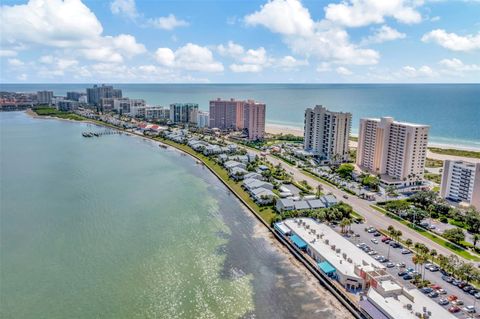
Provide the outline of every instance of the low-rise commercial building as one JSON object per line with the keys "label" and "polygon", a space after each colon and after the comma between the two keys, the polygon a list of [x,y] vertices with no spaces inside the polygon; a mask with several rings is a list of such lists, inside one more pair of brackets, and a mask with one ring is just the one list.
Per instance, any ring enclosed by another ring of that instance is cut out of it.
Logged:
{"label": "low-rise commercial building", "polygon": [[462,202],[480,209],[480,163],[473,163],[462,161],[445,160],[444,163],[440,194],[440,197],[457,202]]}

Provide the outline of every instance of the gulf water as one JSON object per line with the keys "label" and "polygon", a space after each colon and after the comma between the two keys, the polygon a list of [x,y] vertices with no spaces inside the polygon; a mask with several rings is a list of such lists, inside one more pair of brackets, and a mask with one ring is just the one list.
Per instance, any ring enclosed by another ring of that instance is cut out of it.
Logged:
{"label": "gulf water", "polygon": [[[118,84],[114,86],[121,88],[125,96],[145,99],[149,104],[167,106],[171,103],[182,102],[197,102],[202,110],[208,110],[208,101],[217,98],[255,99],[267,103],[267,123],[303,128],[303,109],[319,104],[336,111],[352,112],[352,133],[357,134],[359,119],[363,117],[373,117],[392,116],[399,121],[407,121],[431,125],[430,142],[436,144],[466,147],[480,149],[480,84]],[[30,92],[46,89],[51,90],[58,95],[64,95],[68,91],[83,91],[92,84],[0,84],[0,90]]]}
{"label": "gulf water", "polygon": [[0,317],[5,319],[108,318],[228,318],[338,318],[338,311],[330,303],[331,296],[291,263],[289,255],[282,252],[266,235],[266,231],[207,169],[172,149],[162,149],[155,143],[131,136],[111,135],[94,138],[83,138],[81,132],[104,130],[90,124],[32,118],[22,112],[0,112]]}

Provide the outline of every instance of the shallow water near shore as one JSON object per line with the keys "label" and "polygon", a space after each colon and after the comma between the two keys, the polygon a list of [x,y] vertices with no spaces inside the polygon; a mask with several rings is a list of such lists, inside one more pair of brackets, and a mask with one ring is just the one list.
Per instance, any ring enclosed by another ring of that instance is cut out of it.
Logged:
{"label": "shallow water near shore", "polygon": [[155,143],[131,136],[113,135],[87,139],[81,136],[82,131],[104,130],[91,124],[32,118],[21,112],[0,113],[1,196],[0,223],[0,318],[312,318],[346,318],[350,316],[335,299],[316,283],[279,244],[272,240],[265,229],[207,169],[172,149],[162,149]]}

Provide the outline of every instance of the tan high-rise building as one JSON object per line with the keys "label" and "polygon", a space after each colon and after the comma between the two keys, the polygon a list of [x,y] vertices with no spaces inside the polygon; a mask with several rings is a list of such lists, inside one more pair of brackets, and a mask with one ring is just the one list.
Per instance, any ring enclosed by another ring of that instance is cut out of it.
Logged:
{"label": "tan high-rise building", "polygon": [[325,162],[341,162],[348,161],[349,153],[349,139],[351,127],[351,113],[337,112],[333,112],[320,105],[318,105],[313,108],[307,108],[305,111],[304,126],[305,124],[304,135],[304,147],[305,151],[311,152]]}
{"label": "tan high-rise building", "polygon": [[265,133],[265,121],[266,105],[263,103],[259,103],[252,100],[249,100],[244,103],[243,116],[244,123],[243,127],[248,130],[248,140],[263,140]]}
{"label": "tan high-rise building", "polygon": [[243,106],[245,102],[233,99],[227,100],[221,100],[220,98],[210,101],[209,106],[209,128],[218,128],[224,130],[229,130],[242,129],[244,125],[244,117]]}
{"label": "tan high-rise building", "polygon": [[444,160],[440,196],[444,198],[458,202],[463,202],[476,207],[478,209],[480,209],[480,163],[471,163],[463,161]]}
{"label": "tan high-rise building", "polygon": [[248,133],[248,138],[251,140],[263,139],[265,134],[265,117],[266,105],[252,100],[245,101],[241,101],[233,99],[227,100],[218,99],[209,102],[209,128],[218,128],[224,130],[242,130],[247,129]]}
{"label": "tan high-rise building", "polygon": [[384,117],[380,119],[361,119],[360,122],[356,164],[362,168],[366,169],[373,173],[381,175],[382,179],[385,183],[399,186],[404,185],[413,185],[417,182],[423,180],[428,140],[429,126],[420,124],[397,122],[390,117]]}

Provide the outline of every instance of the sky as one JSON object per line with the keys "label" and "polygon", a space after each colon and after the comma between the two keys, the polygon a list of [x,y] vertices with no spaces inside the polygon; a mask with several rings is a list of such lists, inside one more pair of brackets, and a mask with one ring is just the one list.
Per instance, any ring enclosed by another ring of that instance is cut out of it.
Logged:
{"label": "sky", "polygon": [[192,0],[188,1],[140,0],[34,0],[24,1],[2,0],[0,10],[0,81],[6,83],[238,83],[478,83],[480,79],[480,0],[345,0],[341,1],[277,0]]}

